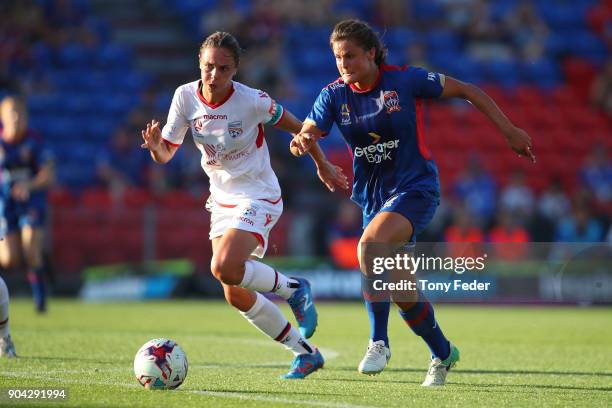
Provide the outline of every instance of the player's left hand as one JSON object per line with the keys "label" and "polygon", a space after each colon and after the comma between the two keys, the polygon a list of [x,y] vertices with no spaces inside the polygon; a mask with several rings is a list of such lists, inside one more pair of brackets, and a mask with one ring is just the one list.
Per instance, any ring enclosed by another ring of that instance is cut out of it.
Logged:
{"label": "player's left hand", "polygon": [[532,150],[532,146],[531,139],[528,134],[524,130],[517,127],[514,127],[507,132],[505,134],[506,139],[512,150],[521,156],[524,156],[528,158],[534,163],[536,163],[536,158]]}
{"label": "player's left hand", "polygon": [[11,192],[11,194],[14,199],[18,201],[26,201],[29,199],[30,195],[30,190],[26,184],[24,183],[17,183],[12,187]]}
{"label": "player's left hand", "polygon": [[326,160],[325,162],[317,166],[317,175],[329,190],[333,192],[335,191],[335,187],[337,186],[345,190],[349,188],[348,180],[341,167],[335,165]]}
{"label": "player's left hand", "polygon": [[295,148],[297,152],[300,156],[308,152],[317,142],[318,138],[316,135],[309,133],[300,133],[294,137],[291,143],[292,154],[293,152],[293,148]]}

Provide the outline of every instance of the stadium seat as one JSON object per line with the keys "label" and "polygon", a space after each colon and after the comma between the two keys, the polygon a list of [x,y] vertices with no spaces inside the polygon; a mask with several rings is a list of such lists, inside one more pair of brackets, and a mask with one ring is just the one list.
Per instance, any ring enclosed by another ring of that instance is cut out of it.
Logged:
{"label": "stadium seat", "polygon": [[107,209],[113,206],[113,200],[111,194],[107,189],[97,188],[91,188],[85,190],[81,193],[80,200],[81,204],[87,208],[94,209]]}

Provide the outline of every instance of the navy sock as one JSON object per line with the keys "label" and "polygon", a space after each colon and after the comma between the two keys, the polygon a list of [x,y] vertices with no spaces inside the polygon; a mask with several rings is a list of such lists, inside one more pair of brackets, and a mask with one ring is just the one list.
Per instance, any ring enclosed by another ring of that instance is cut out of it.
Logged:
{"label": "navy sock", "polygon": [[46,286],[43,268],[34,268],[28,275],[28,279],[31,285],[33,295],[35,304],[38,311],[46,311]]}
{"label": "navy sock", "polygon": [[415,304],[407,311],[400,310],[400,315],[413,331],[417,335],[423,338],[430,350],[433,356],[445,360],[450,354],[450,344],[441,330],[435,319],[433,307],[422,293],[418,291],[419,298]]}
{"label": "navy sock", "polygon": [[386,346],[389,347],[388,330],[388,321],[390,309],[390,302],[386,301],[372,302],[366,300],[365,302],[366,308],[368,312],[370,324],[370,338],[374,341],[384,340]]}

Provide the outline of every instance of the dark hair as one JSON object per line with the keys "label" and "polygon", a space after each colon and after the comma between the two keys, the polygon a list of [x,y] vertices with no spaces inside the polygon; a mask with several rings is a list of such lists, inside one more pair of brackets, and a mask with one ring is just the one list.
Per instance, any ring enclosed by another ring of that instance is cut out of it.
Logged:
{"label": "dark hair", "polygon": [[330,45],[333,49],[333,43],[342,40],[353,40],[362,48],[367,51],[375,47],[375,62],[378,66],[384,63],[387,55],[387,50],[380,38],[380,37],[366,22],[355,19],[350,19],[348,20],[344,20],[336,24],[330,37]]}
{"label": "dark hair", "polygon": [[202,55],[205,48],[223,48],[227,50],[231,53],[235,63],[236,67],[239,65],[240,55],[242,51],[238,42],[234,36],[233,37],[230,33],[218,31],[206,37],[200,48],[199,55],[200,59]]}

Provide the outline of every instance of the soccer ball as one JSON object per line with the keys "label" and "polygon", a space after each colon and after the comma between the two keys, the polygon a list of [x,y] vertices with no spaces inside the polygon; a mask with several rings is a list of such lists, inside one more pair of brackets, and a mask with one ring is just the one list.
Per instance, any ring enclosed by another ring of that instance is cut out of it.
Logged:
{"label": "soccer ball", "polygon": [[188,367],[186,355],[180,346],[172,340],[161,338],[151,340],[144,344],[137,352],[134,361],[134,373],[138,382],[146,389],[174,389],[180,386],[186,378]]}

